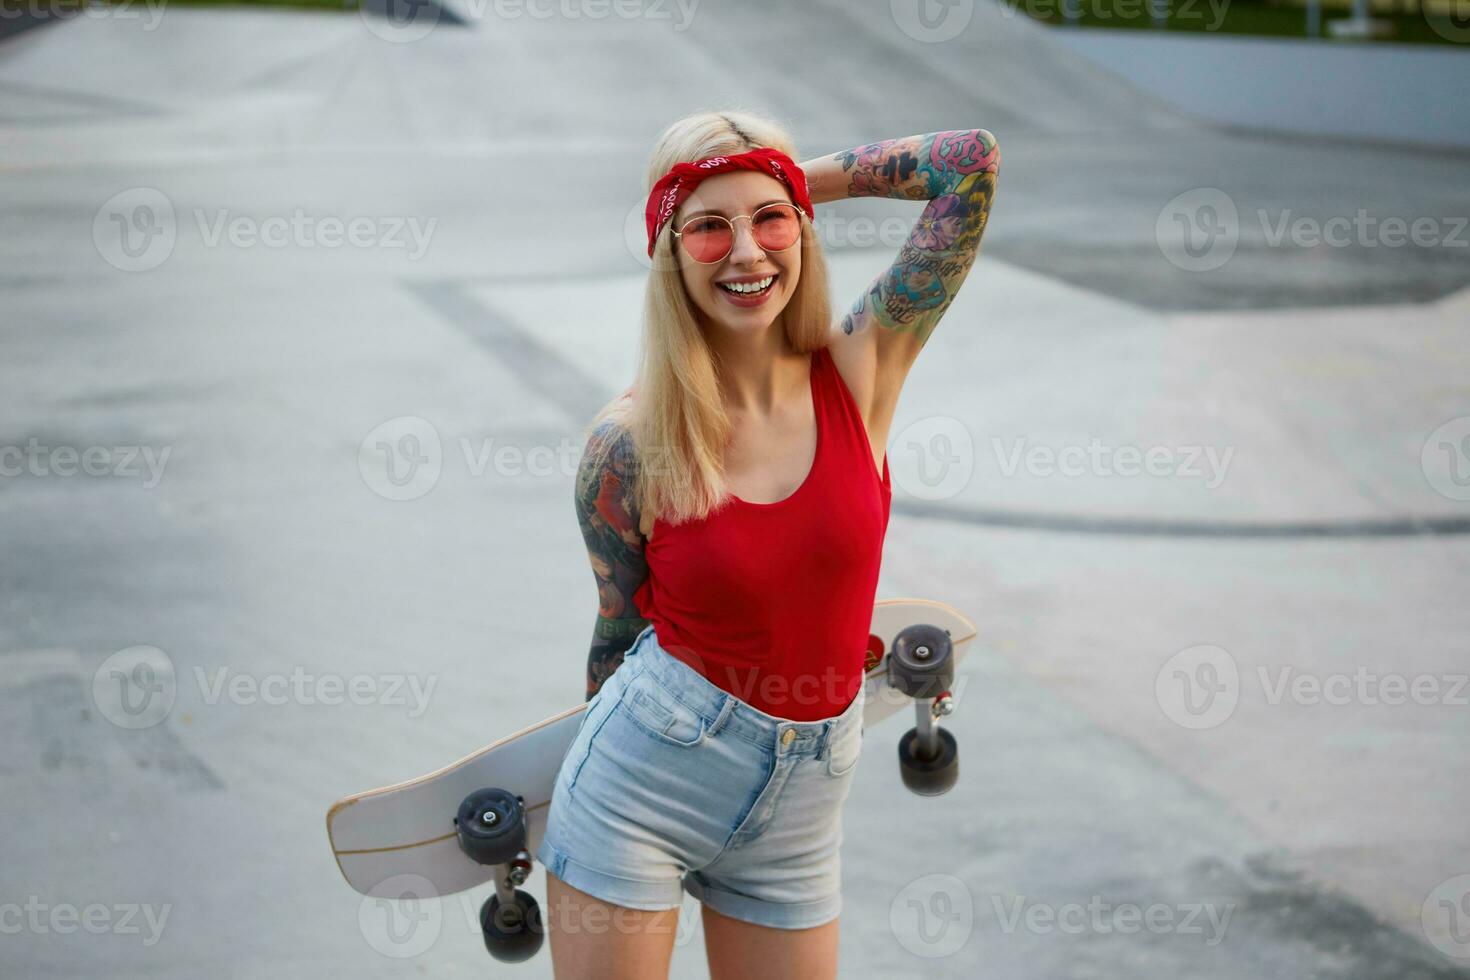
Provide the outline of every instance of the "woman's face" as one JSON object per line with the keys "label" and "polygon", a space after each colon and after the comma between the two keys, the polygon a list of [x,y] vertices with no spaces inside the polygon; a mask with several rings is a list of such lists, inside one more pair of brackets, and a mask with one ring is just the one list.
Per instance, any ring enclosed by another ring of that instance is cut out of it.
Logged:
{"label": "woman's face", "polygon": [[[771,325],[789,302],[801,274],[801,240],[783,251],[764,251],[754,240],[750,219],[734,220],[734,238],[730,253],[715,264],[703,264],[694,260],[676,238],[674,245],[686,291],[705,319],[731,330],[756,332]],[[671,226],[677,231],[701,212],[715,212],[733,220],[738,215],[750,215],[759,207],[770,202],[792,203],[783,183],[765,173],[750,171],[723,173],[702,181],[675,213]],[[774,276],[772,283],[760,293],[734,293],[724,284],[760,282]]]}

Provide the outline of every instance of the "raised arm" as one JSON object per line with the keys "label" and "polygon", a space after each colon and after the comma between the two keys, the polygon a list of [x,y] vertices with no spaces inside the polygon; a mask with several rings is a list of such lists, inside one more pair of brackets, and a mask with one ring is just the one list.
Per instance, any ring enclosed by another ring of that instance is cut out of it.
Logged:
{"label": "raised arm", "polygon": [[647,577],[643,537],[639,530],[639,514],[632,488],[635,458],[631,435],[609,420],[596,427],[590,438],[576,476],[575,508],[597,584],[599,608],[587,664],[586,699],[590,700],[621,663],[626,649],[649,622],[640,616],[631,596]]}
{"label": "raised arm", "polygon": [[995,137],[985,129],[929,133],[864,145],[803,164],[814,203],[858,196],[876,196],[928,202],[891,266],[876,278],[857,299],[842,321],[841,331],[848,336],[872,332],[879,372],[901,380],[957,293],[977,255],[995,192],[1000,156]]}

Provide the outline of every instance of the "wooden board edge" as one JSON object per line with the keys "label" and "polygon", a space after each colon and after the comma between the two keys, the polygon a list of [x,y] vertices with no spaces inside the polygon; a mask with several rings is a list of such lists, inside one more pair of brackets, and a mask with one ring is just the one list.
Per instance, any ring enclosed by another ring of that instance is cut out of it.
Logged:
{"label": "wooden board edge", "polygon": [[363,800],[399,791],[433,779],[466,764],[503,744],[536,730],[561,721],[587,708],[586,702],[525,727],[429,773],[393,784],[340,798],[329,809],[327,816],[327,826],[330,839],[333,820],[336,814]]}
{"label": "wooden board edge", "polygon": [[964,623],[970,631],[969,635],[956,642],[968,641],[978,633],[978,629],[973,621],[953,606],[943,601],[930,599],[897,597],[875,600],[874,607],[898,604],[925,606],[943,609]]}

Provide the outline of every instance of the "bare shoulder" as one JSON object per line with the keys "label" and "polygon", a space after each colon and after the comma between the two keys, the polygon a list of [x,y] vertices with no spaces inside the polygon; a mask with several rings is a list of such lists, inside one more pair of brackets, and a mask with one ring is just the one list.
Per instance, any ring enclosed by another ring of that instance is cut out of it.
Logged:
{"label": "bare shoulder", "polygon": [[579,517],[585,522],[603,523],[624,536],[640,524],[635,481],[637,473],[637,450],[631,432],[618,420],[606,419],[594,428],[587,441],[576,478]]}
{"label": "bare shoulder", "polygon": [[620,423],[609,420],[599,424],[590,435],[577,473],[575,499],[577,515],[594,568],[605,584],[616,583],[615,595],[604,594],[603,615],[616,616],[624,614],[632,593],[647,571],[643,561],[644,537],[640,530],[641,518],[636,485],[637,460],[633,437]]}

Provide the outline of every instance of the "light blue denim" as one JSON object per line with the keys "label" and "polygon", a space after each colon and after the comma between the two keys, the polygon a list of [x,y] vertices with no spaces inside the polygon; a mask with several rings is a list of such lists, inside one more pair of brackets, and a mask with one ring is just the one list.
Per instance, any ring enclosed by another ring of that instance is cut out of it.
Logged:
{"label": "light blue denim", "polygon": [[768,715],[720,688],[659,646],[652,624],[641,633],[587,707],[581,726],[559,769],[537,860],[562,881],[605,902],[641,910],[680,907],[685,889],[721,914],[771,927],[797,929],[822,925],[840,914],[841,813],[861,752],[864,692],[838,716],[806,723]]}

